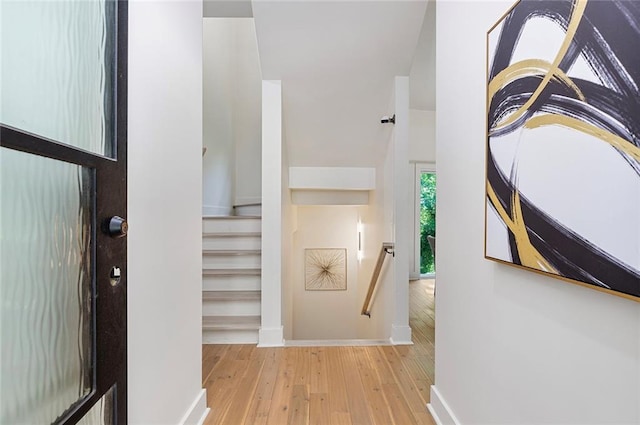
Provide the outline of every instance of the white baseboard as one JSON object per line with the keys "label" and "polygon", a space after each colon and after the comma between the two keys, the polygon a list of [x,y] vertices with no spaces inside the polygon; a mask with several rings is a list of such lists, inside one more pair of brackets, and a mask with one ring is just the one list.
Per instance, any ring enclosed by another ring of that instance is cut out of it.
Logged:
{"label": "white baseboard", "polygon": [[198,394],[196,398],[182,419],[179,424],[182,425],[200,425],[204,424],[204,422],[210,410],[206,404],[207,397],[206,396],[206,389],[202,389]]}
{"label": "white baseboard", "polygon": [[233,210],[232,206],[221,206],[207,205],[203,205],[202,212],[203,216],[228,216],[232,215]]}
{"label": "white baseboard", "polygon": [[413,345],[411,337],[411,328],[408,326],[400,326],[392,325],[391,336],[390,341],[392,345]]}
{"label": "white baseboard", "polygon": [[337,346],[371,346],[388,345],[390,344],[389,340],[379,340],[357,339],[346,339],[342,340],[285,340],[285,346],[290,347],[304,347],[308,346],[312,347]]}
{"label": "white baseboard", "polygon": [[421,277],[420,273],[418,272],[410,272],[409,279],[411,281],[415,280],[419,280]]}
{"label": "white baseboard", "polygon": [[280,347],[284,346],[284,341],[283,326],[273,328],[266,328],[262,327],[259,329],[258,342],[258,347]]}
{"label": "white baseboard", "polygon": [[460,425],[460,421],[456,417],[451,409],[437,389],[435,385],[432,385],[430,389],[430,402],[427,406],[437,425]]}

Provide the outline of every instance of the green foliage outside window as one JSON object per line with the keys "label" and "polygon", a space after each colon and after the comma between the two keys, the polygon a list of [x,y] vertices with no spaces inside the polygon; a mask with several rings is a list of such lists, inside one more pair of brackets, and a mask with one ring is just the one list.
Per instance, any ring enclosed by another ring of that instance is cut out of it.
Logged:
{"label": "green foliage outside window", "polygon": [[436,210],[436,178],[435,174],[427,173],[421,175],[420,203],[420,240],[421,246],[420,251],[420,273],[435,273],[434,257],[427,239],[427,235],[435,236]]}

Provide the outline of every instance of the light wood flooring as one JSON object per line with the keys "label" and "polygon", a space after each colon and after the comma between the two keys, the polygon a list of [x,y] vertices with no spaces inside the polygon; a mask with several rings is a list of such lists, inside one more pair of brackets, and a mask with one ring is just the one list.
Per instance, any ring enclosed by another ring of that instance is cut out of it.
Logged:
{"label": "light wood flooring", "polygon": [[267,424],[272,425],[328,425],[375,424],[386,425],[435,424],[426,408],[429,398],[430,387],[434,379],[434,330],[433,279],[410,282],[410,323],[413,335],[414,346],[300,347],[272,348],[258,348],[254,345],[203,345],[203,386],[207,389],[208,406],[212,409],[204,424],[247,425]]}

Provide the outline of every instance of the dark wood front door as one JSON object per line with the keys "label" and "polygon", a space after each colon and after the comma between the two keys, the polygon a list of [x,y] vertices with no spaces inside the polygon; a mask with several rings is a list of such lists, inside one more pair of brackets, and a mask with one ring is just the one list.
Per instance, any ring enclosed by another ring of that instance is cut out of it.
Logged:
{"label": "dark wood front door", "polygon": [[2,74],[0,78],[0,341],[2,353],[0,364],[0,423],[125,424],[127,412],[126,296],[127,290],[127,202],[127,1],[110,0],[8,1],[3,1],[0,15]]}

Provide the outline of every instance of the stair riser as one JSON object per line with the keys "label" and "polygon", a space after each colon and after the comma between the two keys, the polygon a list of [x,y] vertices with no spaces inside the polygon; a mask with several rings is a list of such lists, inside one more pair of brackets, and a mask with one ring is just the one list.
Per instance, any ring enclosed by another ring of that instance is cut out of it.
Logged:
{"label": "stair riser", "polygon": [[261,250],[261,238],[258,236],[243,236],[225,237],[205,236],[203,239],[203,249],[232,250]]}
{"label": "stair riser", "polygon": [[258,330],[203,330],[203,344],[256,344],[258,341]]}
{"label": "stair riser", "polygon": [[261,219],[227,219],[205,218],[203,220],[203,233],[231,233],[248,232],[253,233],[261,231]]}
{"label": "stair riser", "polygon": [[242,300],[238,301],[232,300],[203,300],[203,316],[229,316],[252,315],[260,315],[261,309],[259,298],[258,300]]}
{"label": "stair riser", "polygon": [[210,291],[249,290],[261,290],[261,276],[252,276],[203,276],[203,290]]}
{"label": "stair riser", "polygon": [[234,214],[237,216],[261,216],[262,212],[261,205],[249,205],[245,206],[238,206],[234,207]]}
{"label": "stair riser", "polygon": [[213,255],[203,254],[203,269],[234,268],[261,268],[261,256],[256,254],[246,255]]}

